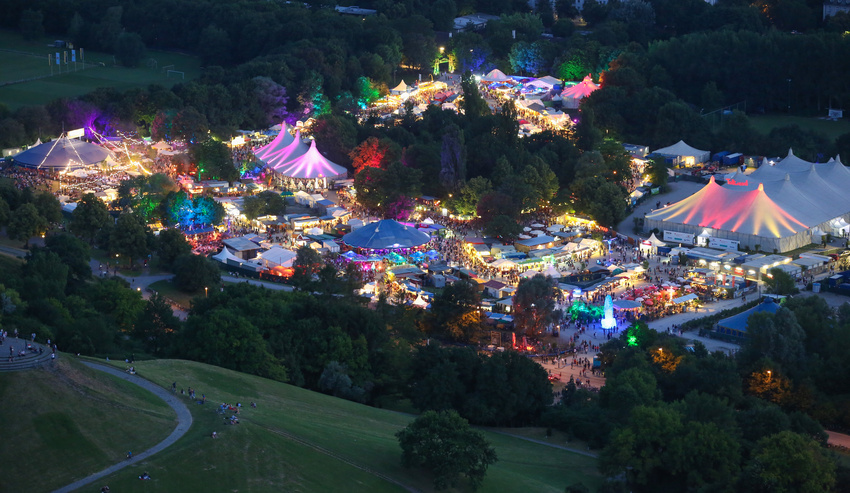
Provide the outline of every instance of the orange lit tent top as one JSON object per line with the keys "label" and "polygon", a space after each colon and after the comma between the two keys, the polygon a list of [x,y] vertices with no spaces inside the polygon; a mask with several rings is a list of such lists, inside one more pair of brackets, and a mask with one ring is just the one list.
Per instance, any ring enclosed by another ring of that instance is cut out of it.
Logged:
{"label": "orange lit tent top", "polygon": [[794,235],[810,227],[779,205],[766,194],[763,184],[752,190],[720,187],[712,177],[707,185],[691,196],[667,207],[648,214],[645,218],[663,221],[717,229],[758,236],[780,238]]}

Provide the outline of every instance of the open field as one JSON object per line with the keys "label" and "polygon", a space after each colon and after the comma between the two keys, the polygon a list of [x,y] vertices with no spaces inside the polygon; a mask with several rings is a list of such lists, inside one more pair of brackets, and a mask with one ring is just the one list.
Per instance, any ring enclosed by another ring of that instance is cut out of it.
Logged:
{"label": "open field", "polygon": [[0,491],[50,491],[122,460],[129,449],[134,451],[149,448],[167,436],[174,428],[175,414],[162,400],[133,384],[87,368],[67,356],[57,360],[54,367],[20,372],[0,373],[0,399],[4,404],[3,445],[0,449],[0,463],[5,464],[5,472],[0,475]]}
{"label": "open field", "polygon": [[[83,69],[83,64],[70,63],[52,67],[56,76],[8,85],[0,85],[0,101],[12,109],[31,104],[44,104],[56,98],[81,96],[99,87],[108,87],[122,90],[156,84],[169,87],[184,80],[178,75],[173,75],[169,78],[162,68],[169,65],[174,65],[173,69],[184,72],[186,81],[200,75],[200,60],[192,56],[176,53],[150,50],[137,68],[115,66],[112,55],[88,50],[84,48],[87,68]],[[47,55],[67,51],[48,46],[54,39],[46,37],[35,41],[25,41],[17,33],[0,30],[0,83],[41,76],[50,76],[51,68],[47,61]]]}
{"label": "open field", "polygon": [[773,114],[771,115],[750,115],[749,118],[755,129],[761,133],[766,135],[774,128],[795,124],[804,129],[812,130],[823,134],[829,139],[834,141],[839,136],[845,133],[850,133],[850,121],[846,117],[842,120],[834,121],[811,117],[805,117],[789,115]]}
{"label": "open field", "polygon": [[[187,491],[202,487],[206,491],[404,491],[403,485],[410,490],[432,491],[431,478],[423,471],[403,469],[400,462],[400,451],[394,434],[414,418],[409,415],[369,407],[280,383],[203,364],[176,360],[138,361],[136,367],[140,375],[166,387],[176,380],[179,388],[194,387],[197,399],[206,393],[207,405],[191,405],[195,423],[189,433],[168,450],[148,460],[105,479],[103,483],[118,491]],[[513,437],[485,431],[486,438],[496,447],[499,460],[488,472],[481,491],[499,492],[510,491],[560,492],[569,484],[581,480],[593,490],[601,483],[595,459]],[[220,402],[242,402],[241,425],[225,426],[215,411]],[[144,470],[154,479],[142,482],[136,478]],[[209,435],[216,430],[221,437],[213,440]],[[259,403],[255,410],[247,405],[252,401]]]}

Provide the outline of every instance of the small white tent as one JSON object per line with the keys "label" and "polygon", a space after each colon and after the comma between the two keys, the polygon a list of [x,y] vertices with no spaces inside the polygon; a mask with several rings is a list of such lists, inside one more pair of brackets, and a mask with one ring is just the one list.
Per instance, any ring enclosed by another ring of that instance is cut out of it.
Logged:
{"label": "small white tent", "polygon": [[400,82],[395,88],[391,89],[391,93],[394,94],[400,94],[408,92],[409,88],[403,80],[400,81]]}
{"label": "small white tent", "polygon": [[710,158],[710,152],[697,149],[681,140],[675,144],[653,151],[652,153],[660,156],[673,158],[677,164],[692,165],[707,162]]}

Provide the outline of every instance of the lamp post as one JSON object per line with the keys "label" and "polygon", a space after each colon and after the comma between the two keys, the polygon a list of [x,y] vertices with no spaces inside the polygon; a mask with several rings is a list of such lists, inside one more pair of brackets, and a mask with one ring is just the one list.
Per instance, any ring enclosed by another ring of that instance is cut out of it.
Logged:
{"label": "lamp post", "polygon": [[205,286],[204,288],[205,292],[205,298],[208,298],[208,287]]}
{"label": "lamp post", "polygon": [[788,85],[788,101],[787,108],[789,114],[791,110],[791,85],[792,79],[788,77],[787,81]]}

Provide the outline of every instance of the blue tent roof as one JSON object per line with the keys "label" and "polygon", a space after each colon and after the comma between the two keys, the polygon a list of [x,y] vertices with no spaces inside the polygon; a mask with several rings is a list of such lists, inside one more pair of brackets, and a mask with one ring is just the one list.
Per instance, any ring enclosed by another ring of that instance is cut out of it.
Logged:
{"label": "blue tent roof", "polygon": [[733,330],[741,332],[746,332],[747,330],[748,319],[752,314],[762,312],[776,313],[780,307],[780,305],[774,302],[771,298],[767,298],[764,302],[750,309],[738,314],[719,321],[717,326],[720,328]]}
{"label": "blue tent roof", "polygon": [[13,160],[16,164],[29,167],[52,169],[59,168],[71,170],[90,165],[103,161],[111,154],[108,150],[100,146],[79,140],[62,137],[61,138],[35,146],[14,156]]}
{"label": "blue tent roof", "polygon": [[403,225],[393,220],[385,219],[362,227],[344,236],[343,241],[351,247],[369,249],[387,249],[410,248],[428,243],[431,239],[429,235],[422,232],[413,227]]}

